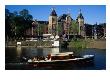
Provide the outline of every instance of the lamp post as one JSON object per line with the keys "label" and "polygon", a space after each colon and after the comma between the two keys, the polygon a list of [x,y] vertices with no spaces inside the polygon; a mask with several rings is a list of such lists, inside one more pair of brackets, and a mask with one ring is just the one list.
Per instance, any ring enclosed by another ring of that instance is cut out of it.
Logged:
{"label": "lamp post", "polygon": [[32,41],[33,39],[33,28],[35,24],[35,22],[32,22]]}
{"label": "lamp post", "polygon": [[68,33],[68,41],[69,39],[69,23],[67,23]]}
{"label": "lamp post", "polygon": [[96,27],[97,29],[97,22],[94,27],[94,39],[97,39],[97,32]]}

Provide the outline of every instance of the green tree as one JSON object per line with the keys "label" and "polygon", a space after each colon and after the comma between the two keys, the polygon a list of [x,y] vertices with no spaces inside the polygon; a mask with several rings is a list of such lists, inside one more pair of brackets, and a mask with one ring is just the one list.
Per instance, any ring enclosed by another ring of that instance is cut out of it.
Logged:
{"label": "green tree", "polygon": [[26,36],[26,30],[32,27],[32,19],[33,19],[32,15],[30,15],[28,10],[24,9],[20,11],[18,16],[15,17],[16,27],[16,36],[19,38],[23,37],[25,40]]}
{"label": "green tree", "polygon": [[7,41],[7,37],[10,39],[14,39],[16,35],[16,39],[17,37],[18,39],[23,37],[24,39],[26,35],[26,30],[32,27],[33,18],[32,15],[30,15],[28,10],[24,9],[19,12],[16,11],[12,13],[7,9],[5,9],[5,36]]}
{"label": "green tree", "polygon": [[70,33],[75,34],[79,33],[78,32],[78,24],[74,19],[71,24],[70,31]]}
{"label": "green tree", "polygon": [[15,19],[15,14],[10,12],[8,9],[5,9],[5,34],[6,40],[10,40],[14,39],[15,35],[15,24],[14,17]]}
{"label": "green tree", "polygon": [[47,26],[46,24],[40,24],[40,22],[37,29],[37,34],[38,32],[40,36],[41,35],[44,33],[45,29]]}
{"label": "green tree", "polygon": [[56,29],[56,30],[58,33],[59,36],[62,30],[62,24],[60,23],[58,23]]}

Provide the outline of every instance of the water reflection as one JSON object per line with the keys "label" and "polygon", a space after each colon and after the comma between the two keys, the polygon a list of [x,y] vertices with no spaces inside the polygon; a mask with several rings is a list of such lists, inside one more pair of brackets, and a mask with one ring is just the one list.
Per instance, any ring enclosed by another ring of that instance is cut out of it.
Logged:
{"label": "water reflection", "polygon": [[52,48],[52,53],[59,53],[59,51],[60,53],[59,48]]}
{"label": "water reflection", "polygon": [[20,46],[16,48],[17,52],[17,57],[20,58],[21,54],[22,50],[21,52],[21,47]]}
{"label": "water reflection", "polygon": [[59,51],[60,53],[59,48],[33,48],[29,47],[31,48],[23,48],[22,53],[24,55],[27,57],[33,57],[38,56],[42,56],[46,57],[49,53],[59,53]]}

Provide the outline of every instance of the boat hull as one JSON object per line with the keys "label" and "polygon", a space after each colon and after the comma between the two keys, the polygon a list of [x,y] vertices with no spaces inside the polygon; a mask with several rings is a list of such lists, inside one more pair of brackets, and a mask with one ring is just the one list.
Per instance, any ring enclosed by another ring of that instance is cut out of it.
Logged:
{"label": "boat hull", "polygon": [[93,58],[88,58],[82,59],[84,58],[80,59],[74,59],[62,60],[58,60],[48,61],[44,61],[30,62],[29,64],[30,66],[39,67],[52,66],[66,66],[76,64],[74,65],[79,65],[90,64],[94,62],[94,58],[92,57]]}
{"label": "boat hull", "polygon": [[63,67],[67,66],[65,67],[70,66],[77,66],[75,65],[79,66],[77,65],[82,66],[84,66],[94,64],[94,56],[90,56],[92,57],[78,58],[71,59],[61,60],[50,60],[46,61],[42,60],[40,61],[30,62],[16,63],[9,63],[5,65],[7,68],[7,69],[10,68],[11,69],[12,67],[12,70],[15,66],[17,68],[18,66],[18,70],[20,66],[22,69],[28,68],[26,69],[31,68],[29,69],[33,68],[46,67]]}

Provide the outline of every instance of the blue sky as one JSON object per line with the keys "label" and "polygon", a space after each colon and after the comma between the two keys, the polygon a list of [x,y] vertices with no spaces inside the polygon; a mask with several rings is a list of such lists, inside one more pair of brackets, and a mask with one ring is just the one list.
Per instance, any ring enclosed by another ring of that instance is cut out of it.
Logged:
{"label": "blue sky", "polygon": [[10,12],[18,11],[18,12],[22,10],[22,9],[26,9],[30,11],[29,12],[33,17],[35,19],[40,20],[44,20],[48,21],[48,18],[51,12],[51,9],[54,7],[58,16],[59,16],[65,13],[65,14],[68,13],[68,9],[73,19],[77,19],[76,18],[78,15],[80,8],[81,10],[85,20],[85,23],[94,24],[97,22],[98,23],[105,23],[106,21],[106,6],[104,5],[7,5],[4,7],[10,10]]}

